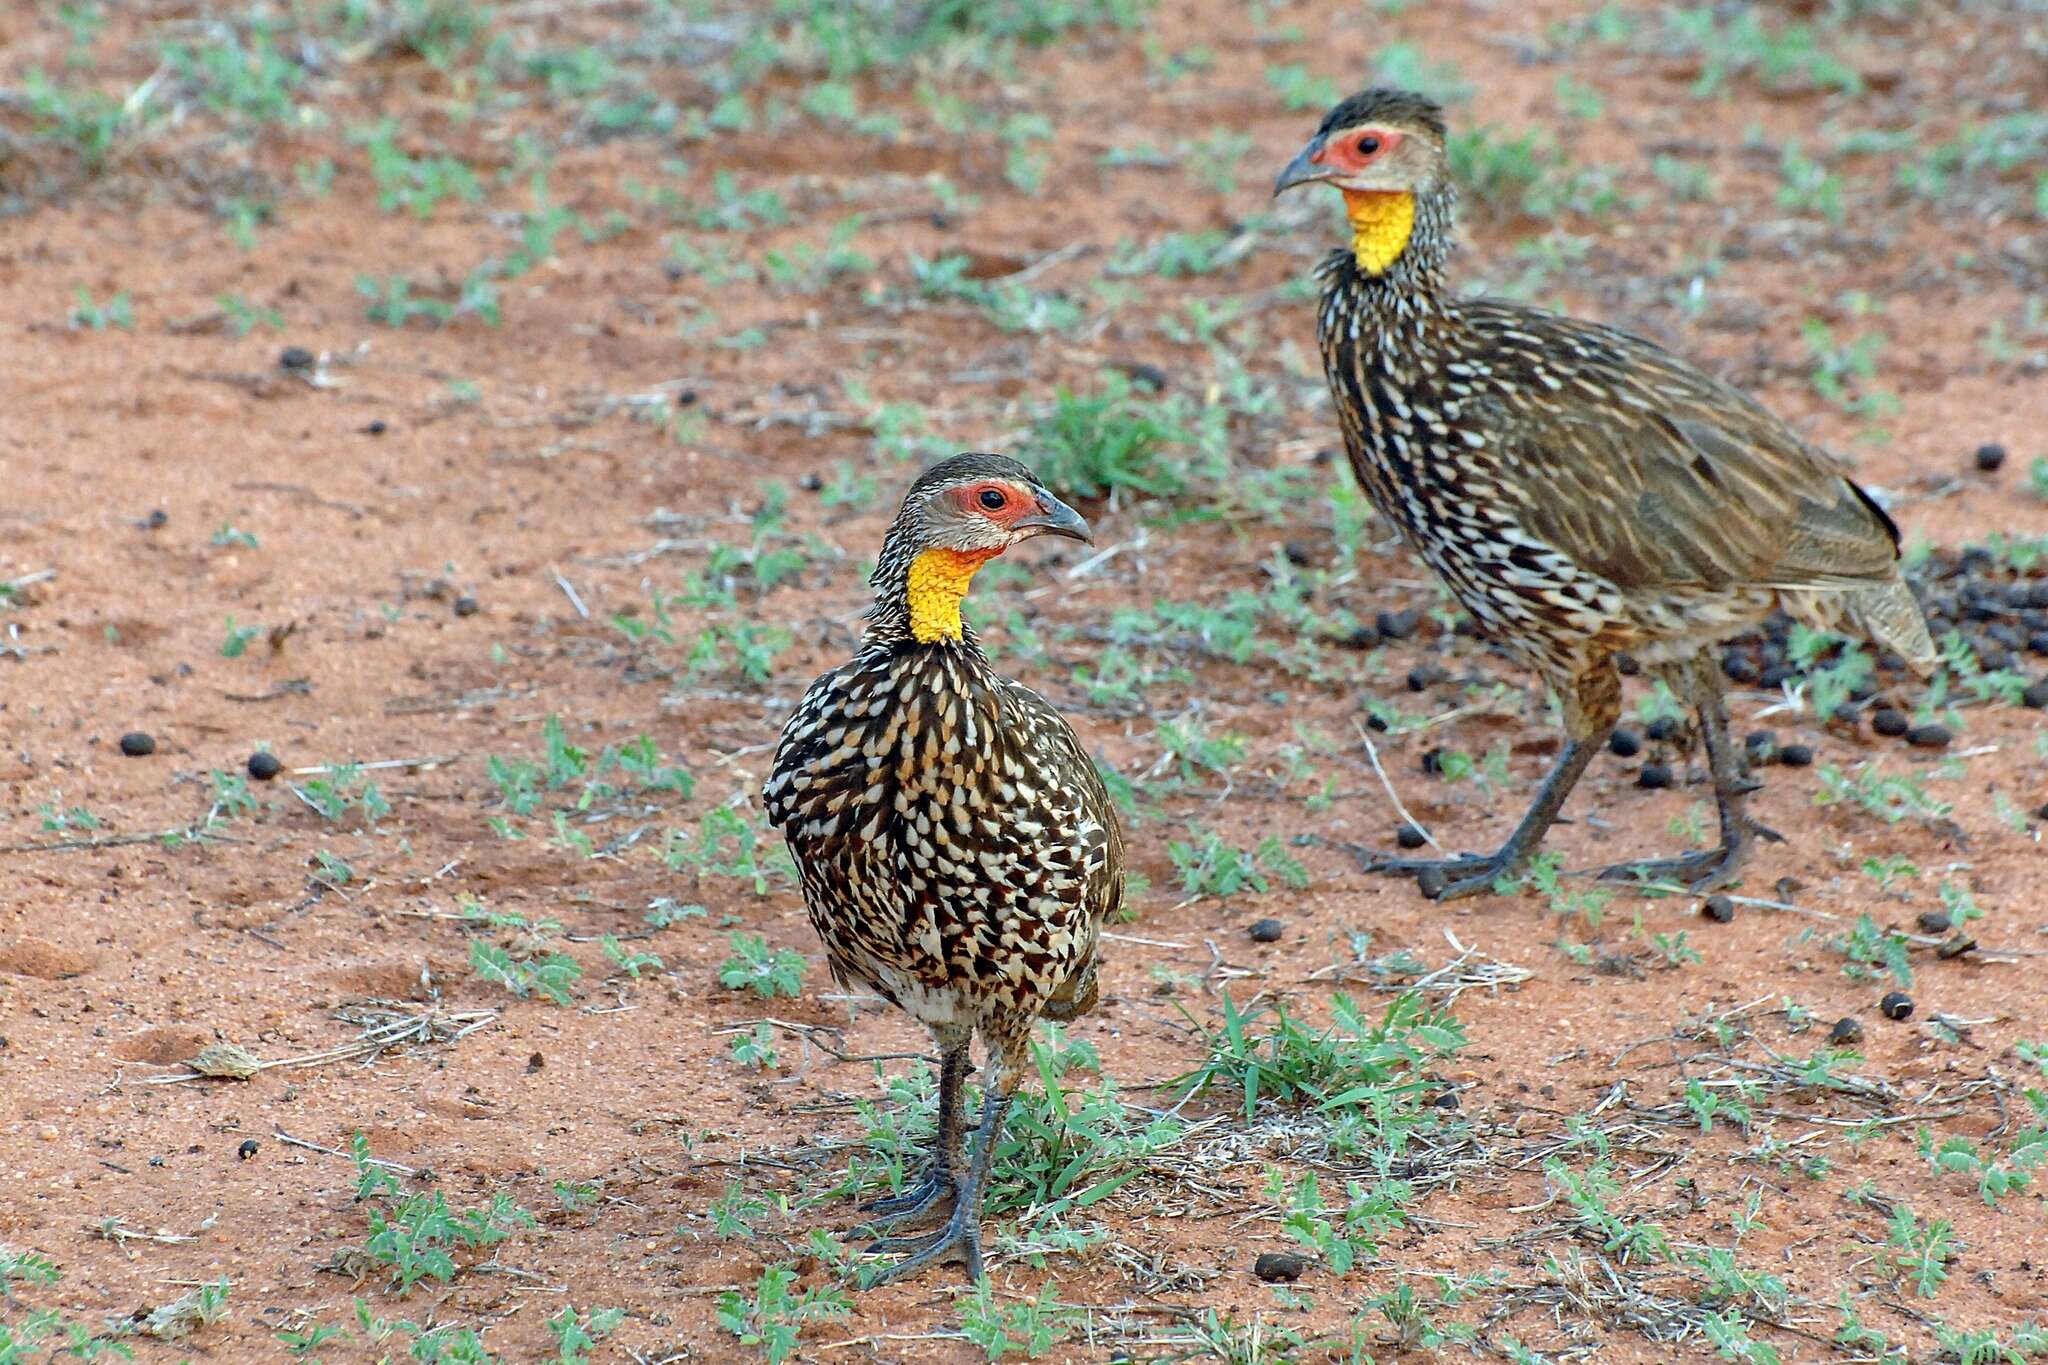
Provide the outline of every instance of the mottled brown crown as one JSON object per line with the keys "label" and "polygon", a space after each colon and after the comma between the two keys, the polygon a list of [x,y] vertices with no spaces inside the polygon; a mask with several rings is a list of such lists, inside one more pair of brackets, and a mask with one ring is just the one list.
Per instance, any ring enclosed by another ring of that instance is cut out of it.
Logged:
{"label": "mottled brown crown", "polygon": [[1350,96],[1331,109],[1317,130],[1318,138],[1342,129],[1371,124],[1382,124],[1427,130],[1441,142],[1448,136],[1443,108],[1439,103],[1420,93],[1393,87],[1375,87]]}
{"label": "mottled brown crown", "polygon": [[969,452],[948,457],[928,467],[912,485],[905,498],[905,505],[910,504],[937,487],[986,479],[998,479],[1038,486],[1038,480],[1029,468],[1014,459],[991,453]]}

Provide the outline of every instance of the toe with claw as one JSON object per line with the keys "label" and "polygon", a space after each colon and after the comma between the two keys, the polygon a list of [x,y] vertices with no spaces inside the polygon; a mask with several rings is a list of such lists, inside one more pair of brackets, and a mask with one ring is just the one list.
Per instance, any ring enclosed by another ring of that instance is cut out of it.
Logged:
{"label": "toe with claw", "polygon": [[874,1215],[863,1225],[884,1232],[927,1216],[941,1200],[954,1193],[954,1184],[950,1173],[942,1167],[932,1167],[918,1181],[900,1194],[876,1199],[860,1206],[861,1213]]}
{"label": "toe with claw", "polygon": [[931,1266],[953,1260],[963,1262],[969,1281],[979,1280],[983,1273],[981,1233],[978,1211],[970,1209],[966,1201],[956,1201],[952,1213],[943,1226],[934,1232],[920,1236],[881,1238],[864,1249],[868,1255],[900,1254],[903,1258],[864,1276],[870,1285],[881,1285],[912,1276]]}

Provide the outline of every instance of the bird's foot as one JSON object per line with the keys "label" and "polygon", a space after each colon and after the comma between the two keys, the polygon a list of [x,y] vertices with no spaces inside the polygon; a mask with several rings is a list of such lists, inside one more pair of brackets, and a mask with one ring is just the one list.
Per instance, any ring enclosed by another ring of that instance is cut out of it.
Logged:
{"label": "bird's foot", "polygon": [[983,1273],[980,1222],[964,1201],[958,1201],[944,1226],[932,1233],[913,1237],[884,1237],[864,1249],[867,1255],[906,1253],[896,1263],[862,1274],[868,1286],[881,1285],[912,1276],[931,1266],[954,1260],[963,1261],[970,1282],[978,1281]]}
{"label": "bird's foot", "polygon": [[859,1211],[877,1216],[862,1225],[883,1233],[926,1217],[943,1198],[954,1194],[954,1183],[949,1173],[938,1167],[932,1167],[913,1185],[900,1194],[881,1198],[862,1204]]}
{"label": "bird's foot", "polygon": [[[1748,853],[1747,840],[1733,844],[1671,857],[1641,860],[1615,864],[1599,870],[1596,875],[1602,881],[1652,883],[1680,883],[1693,893],[1702,894],[1716,890],[1736,880]],[[1758,835],[1782,841],[1775,833],[1759,828]]]}
{"label": "bird's foot", "polygon": [[1492,891],[1501,878],[1514,875],[1520,870],[1514,855],[1504,850],[1490,855],[1466,855],[1445,859],[1422,859],[1377,856],[1366,863],[1365,870],[1372,873],[1414,876],[1424,896],[1437,902]]}

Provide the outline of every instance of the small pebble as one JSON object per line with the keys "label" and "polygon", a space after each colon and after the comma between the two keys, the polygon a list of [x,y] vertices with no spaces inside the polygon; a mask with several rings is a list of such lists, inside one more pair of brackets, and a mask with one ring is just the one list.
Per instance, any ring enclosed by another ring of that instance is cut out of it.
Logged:
{"label": "small pebble", "polygon": [[1313,564],[1313,554],[1309,546],[1303,542],[1290,539],[1283,544],[1283,554],[1289,563],[1297,567],[1305,567]]}
{"label": "small pebble", "polygon": [[1633,757],[1640,752],[1643,738],[1632,729],[1623,727],[1615,729],[1609,736],[1608,747],[1611,753],[1618,757],[1625,758]]}
{"label": "small pebble", "polygon": [[246,1161],[255,1156],[260,1149],[260,1143],[254,1137],[244,1140],[238,1147],[237,1152],[239,1159]]}
{"label": "small pebble", "polygon": [[365,434],[376,436],[381,436],[387,433],[389,429],[389,423],[383,419],[374,419],[359,429]]}
{"label": "small pebble", "polygon": [[267,751],[258,751],[251,754],[246,763],[248,774],[259,781],[268,781],[276,777],[281,770],[281,764],[275,755]]}
{"label": "small pebble", "polygon": [[1667,789],[1673,786],[1673,775],[1669,765],[1653,762],[1643,764],[1638,774],[1637,785],[1642,788],[1651,789]]}
{"label": "small pebble", "polygon": [[2022,704],[2031,709],[2041,709],[2048,708],[2048,678],[2028,686],[2021,694]]}
{"label": "small pebble", "polygon": [[311,350],[297,346],[285,347],[279,357],[279,366],[286,371],[310,371],[316,366],[317,358]]}
{"label": "small pebble", "polygon": [[1922,912],[1917,916],[1917,924],[1921,931],[1928,934],[1939,934],[1947,932],[1953,926],[1950,917],[1946,912],[1929,910]]}
{"label": "small pebble", "polygon": [[1412,850],[1422,848],[1427,842],[1424,832],[1417,826],[1409,824],[1400,827],[1396,833],[1396,842],[1401,849]]}
{"label": "small pebble", "polygon": [[137,731],[123,734],[118,741],[121,754],[131,757],[141,757],[153,754],[156,749],[156,741],[148,733]]}
{"label": "small pebble", "polygon": [[1308,1263],[1305,1257],[1289,1252],[1269,1252],[1260,1254],[1256,1259],[1253,1269],[1254,1274],[1259,1280],[1270,1283],[1291,1283],[1299,1279]]}
{"label": "small pebble", "polygon": [[468,595],[457,596],[452,605],[452,610],[457,617],[468,617],[477,614],[480,610],[480,603],[476,597]]}
{"label": "small pebble", "polygon": [[1907,742],[1914,747],[1936,749],[1948,747],[1954,737],[1948,727],[1938,724],[1927,724],[1910,728],[1905,735]]}
{"label": "small pebble", "polygon": [[1743,654],[1731,652],[1723,656],[1722,668],[1725,675],[1732,681],[1745,685],[1757,682],[1760,676],[1760,670],[1756,663]]}
{"label": "small pebble", "polygon": [[1906,993],[1894,991],[1885,995],[1880,1002],[1880,1012],[1888,1019],[1895,1021],[1902,1021],[1910,1018],[1914,1010],[1914,1002]]}
{"label": "small pebble", "polygon": [[1138,361],[1115,362],[1115,367],[1127,375],[1137,384],[1156,391],[1163,391],[1170,384],[1170,376],[1164,369],[1155,364]]}
{"label": "small pebble", "polygon": [[821,476],[814,472],[807,472],[798,479],[800,489],[807,492],[820,492],[824,486],[824,482]]}
{"label": "small pebble", "polygon": [[1435,1097],[1432,1102],[1434,1106],[1440,1109],[1456,1111],[1461,1107],[1457,1092],[1453,1090],[1446,1090]]}
{"label": "small pebble", "polygon": [[1706,898],[1701,907],[1701,913],[1710,920],[1717,923],[1730,923],[1735,916],[1735,904],[1729,896],[1716,894]]}
{"label": "small pebble", "polygon": [[1376,623],[1379,634],[1386,639],[1395,640],[1405,639],[1414,634],[1419,622],[1419,613],[1411,608],[1397,612],[1378,612],[1376,618]]}
{"label": "small pebble", "polygon": [[1657,717],[1649,722],[1645,728],[1645,737],[1654,742],[1669,742],[1679,733],[1680,723],[1678,718],[1666,715]]}
{"label": "small pebble", "polygon": [[1777,748],[1777,741],[1774,731],[1758,731],[1747,734],[1744,739],[1744,746],[1752,761],[1767,761],[1769,757]]}
{"label": "small pebble", "polygon": [[143,523],[147,530],[159,530],[169,522],[168,512],[159,508],[153,510],[148,514]]}
{"label": "small pebble", "polygon": [[1858,1043],[1863,1040],[1864,1030],[1859,1020],[1852,1017],[1844,1017],[1837,1020],[1830,1030],[1828,1037],[1830,1044],[1840,1045]]}
{"label": "small pebble", "polygon": [[1435,664],[1421,664],[1411,669],[1407,676],[1406,683],[1409,690],[1418,693],[1446,680],[1449,675],[1447,670]]}
{"label": "small pebble", "polygon": [[1449,876],[1443,869],[1436,867],[1429,867],[1417,874],[1417,885],[1420,892],[1425,898],[1434,901],[1440,899],[1448,886]]}
{"label": "small pebble", "polygon": [[2002,444],[1994,443],[1986,443],[1978,446],[1974,453],[1974,464],[1979,471],[1988,473],[1995,472],[2003,465],[2007,452]]}
{"label": "small pebble", "polygon": [[1873,715],[1871,722],[1872,728],[1877,734],[1888,737],[1899,737],[1905,735],[1911,727],[1909,719],[1904,712],[1888,707],[1877,710]]}
{"label": "small pebble", "polygon": [[1784,766],[1795,767],[1810,767],[1814,760],[1814,751],[1809,745],[1795,743],[1787,745],[1778,752],[1777,761]]}
{"label": "small pebble", "polygon": [[1283,937],[1285,929],[1283,922],[1274,918],[1263,918],[1250,925],[1247,932],[1252,941],[1260,943],[1269,943],[1277,941]]}

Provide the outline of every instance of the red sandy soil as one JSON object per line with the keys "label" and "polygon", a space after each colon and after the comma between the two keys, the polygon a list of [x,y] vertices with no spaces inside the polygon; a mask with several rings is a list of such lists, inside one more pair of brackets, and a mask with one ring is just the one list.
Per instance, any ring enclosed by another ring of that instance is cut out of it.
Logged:
{"label": "red sandy soil", "polygon": [[[1276,406],[1236,419],[1231,457],[1245,471],[1307,464],[1336,432],[1313,365],[1312,307],[1280,292],[1330,243],[1324,205],[1216,275],[1128,281],[1134,297],[1075,335],[1006,333],[960,305],[918,299],[906,255],[966,254],[1083,300],[1117,241],[1230,227],[1265,209],[1264,188],[1320,112],[1287,112],[1261,67],[1296,62],[1347,87],[1393,41],[1414,42],[1484,93],[1454,114],[1548,132],[1575,164],[1610,167],[1638,203],[1599,218],[1565,214],[1579,263],[1551,277],[1543,297],[1636,328],[1744,384],[1815,438],[1853,454],[1910,538],[1943,546],[2048,529],[2025,466],[2046,450],[2039,364],[1984,344],[1988,327],[2027,341],[2027,299],[2039,300],[2048,231],[1997,183],[1933,204],[1889,192],[1883,157],[1847,163],[1851,210],[1839,226],[1778,207],[1778,146],[1838,124],[1952,136],[1964,117],[1946,103],[1960,71],[1982,97],[1974,108],[2041,108],[2038,13],[1987,10],[1859,23],[1844,41],[1869,82],[1863,95],[1730,86],[1693,99],[1699,59],[1558,45],[1568,7],[1279,5],[1269,26],[1238,5],[1168,0],[1145,39],[1174,52],[1207,45],[1215,65],[1165,83],[1113,31],[1022,52],[1012,76],[935,75],[1002,112],[1040,111],[1055,125],[1043,193],[1026,197],[1003,179],[1004,147],[989,133],[948,135],[922,114],[911,81],[869,76],[858,86],[906,130],[895,143],[789,127],[693,141],[593,140],[539,96],[502,116],[464,120],[446,77],[402,53],[333,63],[301,97],[329,115],[252,141],[205,132],[200,118],[89,177],[25,140],[0,167],[0,1243],[48,1256],[64,1273],[0,1307],[17,1324],[33,1306],[103,1330],[225,1275],[227,1313],[172,1345],[131,1340],[139,1359],[276,1359],[275,1332],[352,1325],[362,1295],[375,1314],[474,1327],[507,1360],[553,1357],[545,1320],[565,1304],[627,1311],[597,1358],[755,1359],[714,1317],[718,1293],[796,1264],[806,1286],[832,1282],[803,1243],[856,1221],[849,1200],[761,1218],[753,1238],[721,1237],[706,1207],[735,1183],[770,1200],[826,1188],[881,1094],[870,1064],[843,1062],[785,1032],[779,1072],[732,1059],[729,1030],[768,1018],[835,1031],[849,1054],[917,1053],[925,1040],[901,1018],[833,995],[794,887],[671,871],[661,842],[735,803],[759,826],[754,798],[787,708],[815,673],[847,655],[865,602],[864,567],[913,468],[875,449],[873,405],[917,402],[951,447],[1029,451],[1029,424],[1059,385],[1087,388],[1105,364],[1143,361],[1197,405],[1216,401],[1205,347],[1158,329],[1190,300],[1240,300],[1252,319],[1231,335]],[[1808,912],[1752,906],[1715,924],[1688,898],[1615,900],[1596,933],[1532,894],[1434,906],[1336,849],[1297,846],[1310,888],[1184,900],[1165,847],[1195,824],[1250,847],[1269,834],[1386,845],[1398,823],[1356,738],[1370,695],[1417,715],[1472,699],[1450,686],[1413,696],[1407,668],[1426,657],[1507,688],[1421,736],[1380,741],[1389,772],[1417,816],[1449,846],[1490,848],[1518,815],[1556,734],[1527,676],[1468,641],[1427,628],[1373,654],[1325,647],[1326,677],[1188,656],[1140,704],[1093,706],[1072,676],[1114,610],[1261,590],[1284,543],[1330,567],[1321,499],[1295,522],[1256,512],[1179,525],[1129,497],[1088,506],[1104,548],[1027,556],[979,596],[1000,647],[1027,623],[1046,647],[1011,665],[1073,715],[1105,763],[1135,777],[1161,760],[1160,721],[1194,716],[1248,755],[1225,781],[1204,773],[1132,827],[1135,864],[1151,879],[1111,946],[1103,1006],[1071,1035],[1094,1046],[1127,1102],[1166,1107],[1147,1085],[1189,1071],[1222,993],[1283,999],[1320,1021],[1340,962],[1406,949],[1441,966],[1451,938],[1530,975],[1456,998],[1470,1045],[1438,1070],[1458,1088],[1470,1166],[1459,1166],[1415,1207],[1413,1224],[1343,1280],[1313,1267],[1286,1301],[1249,1274],[1254,1253],[1291,1246],[1262,1181],[1299,1144],[1234,1119],[1236,1097],[1208,1095],[1182,1114],[1244,1139],[1194,1169],[1147,1171],[1086,1212],[1111,1250],[997,1261],[994,1284],[1006,1304],[1050,1284],[1102,1320],[1050,1359],[1190,1352],[1164,1343],[1191,1311],[1315,1337],[1410,1274],[1497,1272],[1506,1287],[1551,1286],[1563,1215],[1542,1172],[1572,1114],[1607,1125],[1630,1216],[1661,1222],[1675,1246],[1737,1246],[1730,1220],[1762,1195],[1743,1263],[1783,1277],[1796,1330],[1752,1327],[1789,1360],[1854,1355],[1830,1344],[1844,1292],[1917,1359],[1933,1359],[1932,1320],[1997,1331],[2048,1313],[2048,1237],[2037,1190],[1983,1200],[1917,1151],[1913,1120],[1850,1141],[1820,1119],[1919,1115],[1939,1134],[1995,1144],[2027,1125],[2020,1086],[2041,1076],[2013,1050],[2048,1037],[2040,822],[2001,819],[2048,799],[2038,712],[1975,707],[1945,758],[1815,725],[1744,692],[1739,727],[1807,743],[1848,772],[1878,760],[1954,805],[1950,824],[1816,805],[1817,769],[1769,768],[1756,813],[1791,838],[1759,855],[1741,890]],[[504,288],[502,325],[367,322],[356,280],[458,278],[516,244],[494,213],[528,206],[523,177],[425,223],[385,211],[346,129],[375,115],[494,173],[515,164],[514,134],[554,148],[555,199],[628,226],[594,243],[568,232],[538,268]],[[794,220],[743,234],[685,234],[758,261],[866,213],[856,244],[874,271],[814,287],[723,287],[662,269],[672,227],[628,194],[665,156],[688,163],[674,184],[692,204],[719,169],[782,190]],[[1781,1096],[1750,1135],[1649,1112],[1682,1103],[1686,1079],[1730,1075],[1674,1031],[1751,1006],[1759,1045],[1804,1057],[1837,1017],[1860,1020],[1884,1109]],[[347,1253],[367,1236],[348,1159],[361,1132],[377,1156],[428,1170],[453,1205],[509,1194],[541,1222],[403,1298]],[[676,590],[719,542],[745,547],[770,480],[809,559],[799,573],[717,616],[792,632],[767,685],[684,667],[704,616],[678,607],[674,644],[634,643],[610,619]],[[539,757],[545,721],[591,753],[649,735],[696,785],[602,803],[585,858],[544,813],[511,821],[526,837],[501,839],[490,759]],[[951,1274],[856,1295],[851,1317],[806,1327],[798,1359],[965,1360]],[[1650,793],[1633,785],[1638,762],[1603,757],[1554,839],[1570,866],[1668,850],[1701,788]],[[1864,915],[1915,933],[1937,884],[1965,885],[1987,912],[1968,955],[1914,949],[1916,1011],[1890,1022],[1881,981],[1851,979],[1828,941]],[[1702,1338],[1660,1343],[1537,1294],[1485,1293],[1443,1319],[1603,1359],[1711,1358]],[[498,1011],[460,1041],[162,1085],[214,1041],[282,1060],[348,1044],[362,1029],[337,1012],[374,1000],[390,1011]],[[525,1001],[470,968],[470,903],[559,925],[583,972],[571,1007]],[[1810,386],[1801,320],[1889,337],[1875,380],[1901,400],[1880,424],[1829,406]],[[1866,1182],[1922,1217],[1951,1220],[1957,1256],[1938,1297],[1917,1299],[1874,1258],[1886,1217],[1844,1197]],[[1373,614],[1437,603],[1420,566],[1375,526],[1357,573],[1317,599],[1318,611]],[[163,31],[201,17],[198,4],[123,7],[94,42],[98,77],[142,81]],[[808,958],[807,995],[768,1004],[717,983],[730,929]],[[1209,133],[1252,139],[1228,193],[1171,170],[1104,167],[1103,151],[1142,143],[1184,154]],[[323,764],[407,760],[371,772],[391,810],[328,821],[295,796]],[[517,44],[567,48],[629,37],[638,6],[501,22]],[[1524,268],[1513,252],[1548,224],[1475,214],[1457,268],[1501,282]],[[0,83],[16,86],[70,40],[31,6],[0,20]],[[202,840],[168,843],[267,745],[288,771]],[[1499,791],[1426,777],[1425,748],[1511,749],[1511,780]],[[1685,155],[1713,172],[1705,202],[1681,201],[1649,172],[1653,154]],[[215,207],[274,186],[252,250],[225,238]],[[79,289],[132,298],[132,329],[68,321]],[[1554,94],[1561,75],[1597,87],[1605,112],[1570,120]],[[875,495],[829,507],[802,479],[872,477]],[[683,109],[710,96],[681,64],[647,73]],[[276,311],[283,326],[236,336],[222,295]],[[626,977],[597,938],[659,955],[663,967]],[[291,167],[331,157],[333,192],[293,191]],[[643,915],[657,897],[709,914],[654,931]],[[1897,854],[1919,869],[1881,890],[1865,858]],[[328,1360],[404,1353],[357,1337],[320,1348]],[[1670,966],[1650,948],[1682,930],[1700,960]],[[1282,751],[1311,732],[1331,741],[1291,773]],[[673,428],[639,419],[649,394],[677,403]],[[597,1202],[567,1211],[555,1182],[599,1187]],[[929,172],[977,198],[943,213]],[[2010,458],[1978,474],[1969,453],[2001,441]],[[90,810],[97,825],[50,829],[49,814]],[[1677,306],[1706,260],[1705,307]],[[319,357],[312,373],[279,364],[283,347]],[[155,737],[150,757],[124,757],[119,737]],[[715,339],[760,327],[766,342],[725,349]],[[1286,925],[1271,944],[1244,930],[1266,916]],[[225,658],[229,621],[259,633]],[[1796,1166],[1824,1150],[1833,1168],[1810,1180]]]}

